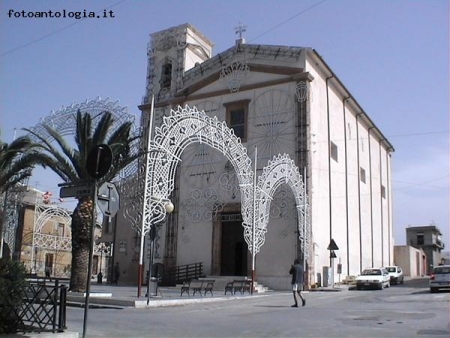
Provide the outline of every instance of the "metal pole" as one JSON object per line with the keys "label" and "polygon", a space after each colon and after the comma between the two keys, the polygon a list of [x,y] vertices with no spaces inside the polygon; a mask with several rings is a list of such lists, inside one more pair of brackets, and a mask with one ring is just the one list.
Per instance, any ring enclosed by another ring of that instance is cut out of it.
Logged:
{"label": "metal pole", "polygon": [[90,290],[90,286],[92,275],[92,265],[93,257],[94,237],[96,222],[96,213],[97,197],[98,191],[97,180],[94,180],[93,185],[93,204],[92,217],[91,232],[89,249],[88,270],[87,281],[85,301],[84,313],[83,328],[83,333],[82,337],[85,338],[86,331],[87,327],[88,312],[89,304]]}
{"label": "metal pole", "polygon": [[[150,296],[150,287],[152,275],[153,259],[153,258],[154,238],[154,237],[149,239],[151,240],[149,241],[150,245],[150,251],[149,268],[148,272],[147,291],[147,305],[149,304]],[[152,237],[151,235],[150,237]]]}
{"label": "metal pole", "polygon": [[306,261],[305,257],[306,249],[306,239],[307,235],[306,231],[307,229],[306,225],[307,219],[307,213],[306,206],[307,208],[306,199],[306,194],[307,190],[306,181],[306,165],[304,168],[303,178],[304,182],[303,203],[303,241],[302,245],[303,257],[303,263],[304,275],[306,271]]}
{"label": "metal pole", "polygon": [[101,255],[100,260],[100,266],[99,270],[101,270],[98,272],[102,273],[102,262],[103,248],[101,248],[100,251]]}
{"label": "metal pole", "polygon": [[140,297],[141,295],[141,290],[143,271],[144,242],[145,236],[145,203],[147,199],[147,187],[149,183],[148,180],[148,158],[150,149],[153,120],[154,106],[154,96],[152,96],[150,114],[149,128],[148,135],[147,145],[145,151],[145,166],[144,189],[143,203],[142,207],[143,209],[142,216],[140,244],[140,252],[138,274],[138,292],[137,296]]}
{"label": "metal pole", "polygon": [[254,286],[255,278],[255,246],[256,240],[255,241],[256,220],[256,193],[257,189],[256,185],[257,183],[256,179],[257,169],[257,148],[255,145],[254,173],[253,182],[253,212],[252,233],[252,282],[251,294],[253,295]]}
{"label": "metal pole", "polygon": [[0,215],[0,216],[2,219],[0,220],[1,224],[0,239],[0,258],[4,257],[3,256],[3,247],[4,235],[5,225],[7,218],[7,203],[8,193],[8,189],[6,189],[4,196],[3,215]]}

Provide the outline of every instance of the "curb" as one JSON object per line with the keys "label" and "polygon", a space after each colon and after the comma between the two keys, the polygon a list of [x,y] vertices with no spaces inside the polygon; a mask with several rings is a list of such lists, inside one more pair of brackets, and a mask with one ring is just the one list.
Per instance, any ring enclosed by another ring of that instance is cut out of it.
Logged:
{"label": "curb", "polygon": [[[126,307],[143,308],[162,307],[177,306],[191,304],[216,302],[220,301],[241,300],[265,297],[268,295],[254,295],[252,296],[234,296],[230,297],[190,298],[183,299],[179,298],[175,299],[160,299],[150,298],[149,304],[147,304],[147,299],[139,300],[135,300],[115,298],[91,297],[90,298],[89,308],[107,307],[111,308],[116,307]],[[85,300],[83,296],[71,296],[68,300],[68,306],[75,306],[84,307],[84,302]]]}

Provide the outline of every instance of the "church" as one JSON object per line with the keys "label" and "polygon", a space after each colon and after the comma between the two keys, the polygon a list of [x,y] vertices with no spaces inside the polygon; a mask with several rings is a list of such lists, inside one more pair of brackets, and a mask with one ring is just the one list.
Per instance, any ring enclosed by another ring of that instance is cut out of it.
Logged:
{"label": "church", "polygon": [[[175,210],[154,227],[151,261],[162,270],[199,263],[205,276],[236,276],[252,278],[271,289],[290,289],[289,268],[297,257],[304,263],[309,287],[327,285],[351,275],[358,275],[364,268],[393,265],[393,234],[391,178],[391,158],[394,148],[316,50],[305,47],[247,44],[242,36],[228,49],[213,55],[213,42],[190,23],[151,33],[147,51],[148,59],[145,94],[141,106],[141,128],[163,136],[167,123],[177,124],[176,113],[195,112],[196,116],[231,130],[249,165],[237,171],[235,155],[225,154],[225,145],[212,146],[210,142],[197,134],[179,144],[180,153],[173,171],[173,184],[169,195]],[[289,160],[299,180],[294,185],[302,188],[297,191],[287,184],[278,184],[270,197],[270,206],[264,212],[267,226],[258,233],[257,243],[249,232],[244,200],[248,194],[242,179],[246,173],[254,172],[255,181],[267,172],[267,167],[280,160]],[[135,284],[137,280],[140,249],[140,233],[133,228],[125,206],[115,218],[114,259],[121,267],[121,283]],[[145,266],[147,271],[150,255],[147,237],[145,253]]]}

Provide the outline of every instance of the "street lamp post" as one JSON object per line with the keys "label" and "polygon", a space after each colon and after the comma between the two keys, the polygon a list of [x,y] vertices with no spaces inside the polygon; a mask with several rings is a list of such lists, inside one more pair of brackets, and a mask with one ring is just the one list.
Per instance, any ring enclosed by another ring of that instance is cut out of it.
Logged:
{"label": "street lamp post", "polygon": [[253,181],[253,212],[252,233],[252,271],[251,292],[252,296],[253,294],[255,278],[255,263],[256,256],[255,258],[256,253],[255,251],[256,239],[255,235],[256,227],[256,220],[257,216],[256,211],[256,204],[257,206],[256,199],[257,186],[256,182],[257,164],[257,147],[255,146],[254,174]]}
{"label": "street lamp post", "polygon": [[[148,174],[148,160],[151,142],[151,137],[153,125],[154,101],[154,97],[152,96],[150,113],[149,120],[149,126],[147,144],[145,150],[145,154],[144,187],[143,205],[142,206],[144,212],[145,210],[145,202],[147,199]],[[140,237],[140,247],[138,273],[138,292],[137,296],[140,297],[141,295],[141,289],[143,273],[143,257],[145,233],[145,216],[143,211],[142,215]]]}
{"label": "street lamp post", "polygon": [[[149,127],[147,135],[147,142],[145,152],[144,189],[142,207],[142,215],[140,233],[140,251],[138,273],[138,297],[141,297],[141,290],[144,268],[143,264],[144,246],[144,242],[146,233],[153,229],[152,228],[151,220],[146,217],[148,212],[146,203],[150,200],[152,200],[158,204],[162,205],[167,213],[171,213],[173,211],[174,207],[171,201],[167,198],[151,195],[151,189],[148,189],[152,183],[149,177],[149,163],[150,159],[149,155],[152,150],[151,145],[153,124],[154,106],[154,97],[152,96],[149,120]],[[162,213],[163,211],[158,208],[158,212]],[[149,244],[153,246],[153,243]]]}
{"label": "street lamp post", "polygon": [[[149,304],[150,296],[150,284],[152,281],[152,273],[154,258],[154,243],[156,236],[157,229],[156,228],[157,224],[154,224],[151,228],[149,232],[150,242],[149,241],[150,247],[150,254],[149,265],[147,283],[147,294],[146,292],[147,300],[147,305]],[[173,212],[174,208],[174,206],[170,200],[166,199],[159,199],[159,202],[162,202],[167,213],[169,213]],[[157,283],[156,285],[156,294],[157,292]],[[156,283],[158,282],[157,280]]]}
{"label": "street lamp post", "polygon": [[102,273],[102,266],[103,254],[108,254],[110,249],[110,243],[106,242],[101,242],[99,238],[97,238],[95,242],[95,243],[97,246],[97,251],[101,252],[100,253],[99,272],[98,276],[99,276],[97,281],[98,283],[102,283],[103,274]]}

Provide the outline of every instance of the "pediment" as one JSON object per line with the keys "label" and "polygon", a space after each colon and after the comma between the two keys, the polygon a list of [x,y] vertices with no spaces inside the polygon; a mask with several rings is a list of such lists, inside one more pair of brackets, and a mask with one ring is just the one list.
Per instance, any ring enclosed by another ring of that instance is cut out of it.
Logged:
{"label": "pediment", "polygon": [[230,82],[236,81],[240,81],[241,85],[250,86],[263,82],[292,81],[293,77],[297,76],[302,73],[304,68],[305,48],[297,47],[270,46],[260,45],[239,45],[228,50],[209,59],[186,72],[183,78],[183,88],[176,93],[175,97],[184,98],[213,92],[230,91]]}

